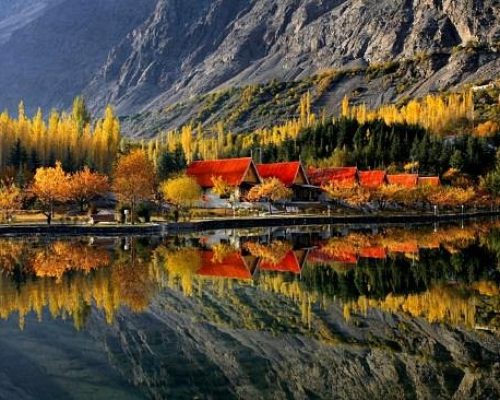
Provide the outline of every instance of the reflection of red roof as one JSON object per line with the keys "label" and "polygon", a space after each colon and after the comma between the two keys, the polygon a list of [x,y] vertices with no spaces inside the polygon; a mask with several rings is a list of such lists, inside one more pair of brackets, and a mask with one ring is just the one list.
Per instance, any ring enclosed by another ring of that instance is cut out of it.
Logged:
{"label": "reflection of red roof", "polygon": [[353,251],[337,251],[333,254],[322,249],[313,249],[308,256],[308,262],[316,263],[318,264],[332,262],[337,262],[350,263],[355,264],[357,261],[357,254]]}
{"label": "reflection of red roof", "polygon": [[322,168],[318,168],[310,167],[308,171],[309,179],[312,184],[319,186],[326,185],[330,183],[333,183],[341,187],[350,187],[354,186],[356,182],[357,167],[342,167]]}
{"label": "reflection of red roof", "polygon": [[295,184],[300,172],[302,167],[300,162],[281,162],[283,163],[263,164],[257,164],[257,169],[259,174],[262,179],[275,178],[279,179],[283,184],[289,187]]}
{"label": "reflection of red roof", "polygon": [[210,277],[230,278],[233,279],[248,280],[252,278],[252,276],[240,252],[236,251],[232,252],[224,257],[223,261],[214,261],[214,251],[202,251],[201,254],[202,266],[197,272],[198,275]]}
{"label": "reflection of red roof", "polygon": [[192,162],[188,167],[186,172],[188,176],[194,177],[202,188],[213,188],[213,183],[212,181],[214,177],[221,177],[225,182],[231,186],[239,186],[244,180],[249,169],[254,167],[252,159],[248,157],[249,158],[240,158],[216,160],[198,161]]}
{"label": "reflection of red roof", "polygon": [[369,171],[358,171],[359,182],[362,187],[373,189],[377,188],[383,185],[385,181],[386,176],[386,172],[382,170],[373,170]]}
{"label": "reflection of red roof", "polygon": [[389,184],[401,186],[407,188],[414,188],[417,186],[418,176],[417,174],[398,174],[394,175],[387,175],[387,180]]}
{"label": "reflection of red roof", "polygon": [[418,185],[421,186],[429,186],[436,187],[441,185],[440,178],[436,176],[434,177],[419,177],[418,180]]}
{"label": "reflection of red roof", "polygon": [[418,245],[416,240],[410,240],[408,241],[396,243],[392,243],[388,244],[388,249],[390,252],[399,253],[417,253],[418,251]]}
{"label": "reflection of red roof", "polygon": [[387,254],[386,253],[386,249],[383,247],[365,247],[360,249],[360,257],[366,258],[379,259],[385,259]]}
{"label": "reflection of red roof", "polygon": [[293,250],[291,250],[276,264],[272,264],[274,263],[264,260],[262,260],[260,264],[260,269],[263,270],[283,272],[291,272],[297,274],[299,274],[301,270],[300,267],[299,262]]}

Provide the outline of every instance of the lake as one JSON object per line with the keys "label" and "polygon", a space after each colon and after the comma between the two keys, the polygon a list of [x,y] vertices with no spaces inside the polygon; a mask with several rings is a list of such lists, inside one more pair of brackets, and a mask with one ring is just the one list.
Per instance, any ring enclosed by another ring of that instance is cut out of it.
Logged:
{"label": "lake", "polygon": [[442,225],[400,226],[325,226],[232,230],[167,237],[136,237],[0,238],[0,399],[307,399],[395,399],[500,398],[500,221],[489,220]]}

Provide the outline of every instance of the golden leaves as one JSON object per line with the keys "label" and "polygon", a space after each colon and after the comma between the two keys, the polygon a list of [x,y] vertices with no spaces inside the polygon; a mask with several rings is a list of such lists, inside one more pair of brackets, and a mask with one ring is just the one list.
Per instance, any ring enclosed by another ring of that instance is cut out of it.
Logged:
{"label": "golden leaves", "polygon": [[180,177],[173,178],[166,181],[162,184],[161,189],[165,199],[170,203],[178,207],[185,206],[191,206],[193,202],[201,199],[202,193],[201,187],[197,183],[196,179],[188,176],[178,176]]}

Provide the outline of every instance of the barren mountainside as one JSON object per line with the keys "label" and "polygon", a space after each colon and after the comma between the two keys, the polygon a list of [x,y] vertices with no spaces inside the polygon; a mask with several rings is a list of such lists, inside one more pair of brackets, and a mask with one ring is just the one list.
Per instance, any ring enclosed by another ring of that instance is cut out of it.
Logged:
{"label": "barren mountainside", "polygon": [[[498,75],[500,64],[498,58],[500,1],[496,0],[274,0],[198,0],[84,1],[54,0],[54,4],[22,26],[3,45],[0,39],[0,87],[0,107],[13,109],[21,97],[25,99],[29,109],[39,105],[44,107],[67,106],[74,95],[83,92],[94,110],[101,109],[104,104],[111,102],[122,116],[162,107],[216,89],[277,80],[282,81],[299,80],[329,68],[353,68],[390,60],[412,59],[429,53],[448,55],[435,64],[427,66],[405,96],[419,95],[430,91],[453,88],[464,82],[490,79]],[[391,101],[399,97],[394,94],[381,98],[379,87],[370,92],[373,101]],[[327,110],[345,92],[340,88],[330,101],[325,100]],[[460,45],[468,45],[472,50],[466,54],[451,53]],[[2,33],[2,21],[0,17],[0,38]]]}

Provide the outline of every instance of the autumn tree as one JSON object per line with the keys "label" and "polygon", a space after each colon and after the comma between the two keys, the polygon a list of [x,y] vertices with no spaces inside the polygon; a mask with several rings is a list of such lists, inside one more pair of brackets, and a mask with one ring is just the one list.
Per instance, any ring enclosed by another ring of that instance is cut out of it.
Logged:
{"label": "autumn tree", "polygon": [[155,182],[154,166],[143,150],[134,150],[129,154],[122,156],[117,163],[114,171],[112,188],[117,195],[119,200],[129,204],[131,208],[131,220],[134,224],[135,210],[139,202],[154,198]]}
{"label": "autumn tree", "polygon": [[444,187],[444,186],[432,191],[429,195],[429,201],[434,204],[443,207],[456,207],[462,205],[468,204],[476,197],[476,193],[474,189],[470,188],[465,189],[456,187]]}
{"label": "autumn tree", "polygon": [[82,170],[72,174],[69,180],[70,197],[79,203],[81,212],[83,212],[85,206],[95,199],[106,194],[110,190],[110,186],[108,177],[99,173],[93,172],[87,166]]}
{"label": "autumn tree", "polygon": [[260,184],[253,187],[249,192],[247,196],[248,200],[253,202],[257,201],[266,200],[269,202],[269,211],[272,212],[272,205],[277,201],[285,200],[290,199],[293,195],[293,191],[289,188],[284,185],[279,179],[275,178],[271,178],[265,180]]}
{"label": "autumn tree", "polygon": [[21,208],[23,195],[22,191],[11,181],[5,181],[0,183],[0,211],[5,219],[10,219],[15,211]]}
{"label": "autumn tree", "polygon": [[234,190],[234,188],[229,185],[221,176],[214,176],[216,177],[212,177],[213,188],[213,192],[218,195],[222,198],[226,198],[229,197]]}
{"label": "autumn tree", "polygon": [[372,192],[372,199],[375,200],[378,205],[380,210],[384,210],[389,203],[394,202],[396,203],[400,201],[403,196],[406,189],[404,187],[397,185],[386,184],[379,187]]}
{"label": "autumn tree", "polygon": [[174,205],[179,209],[183,207],[188,207],[192,206],[193,202],[201,199],[202,195],[202,189],[194,178],[187,176],[181,176],[164,181],[161,187],[162,192],[166,201]]}
{"label": "autumn tree", "polygon": [[353,207],[358,207],[370,201],[371,196],[369,191],[365,189],[358,185],[354,185],[349,187],[336,185],[332,183],[322,186],[322,190],[327,193],[330,198],[337,201],[342,201]]}
{"label": "autumn tree", "polygon": [[39,167],[36,171],[31,189],[33,194],[39,201],[42,205],[44,214],[47,218],[47,223],[50,225],[53,216],[54,208],[54,204],[57,202],[64,202],[70,197],[69,184],[69,177],[63,170],[60,162],[56,162],[55,167]]}

